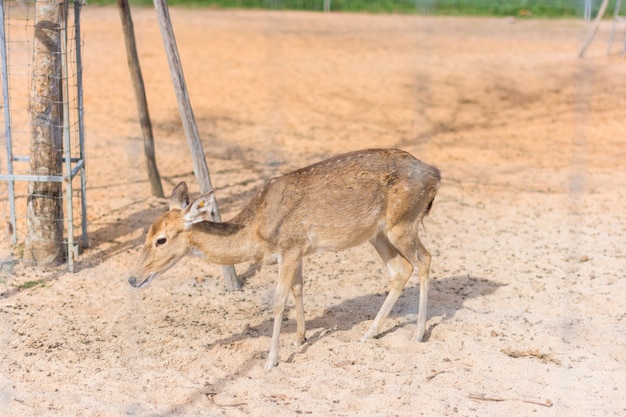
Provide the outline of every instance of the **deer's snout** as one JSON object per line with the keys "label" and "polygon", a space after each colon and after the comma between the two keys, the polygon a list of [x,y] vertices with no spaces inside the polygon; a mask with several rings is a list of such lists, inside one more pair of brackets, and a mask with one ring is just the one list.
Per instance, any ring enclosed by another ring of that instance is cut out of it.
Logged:
{"label": "deer's snout", "polygon": [[142,278],[142,275],[139,275],[139,280],[135,274],[131,275],[128,281],[131,286],[135,288],[142,288],[148,285],[158,274],[159,273],[149,273]]}

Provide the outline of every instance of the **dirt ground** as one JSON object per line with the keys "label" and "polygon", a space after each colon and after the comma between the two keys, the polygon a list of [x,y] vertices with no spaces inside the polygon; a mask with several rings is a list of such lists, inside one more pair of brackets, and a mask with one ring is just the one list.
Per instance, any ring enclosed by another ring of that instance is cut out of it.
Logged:
{"label": "dirt ground", "polygon": [[[292,299],[281,336],[280,365],[269,372],[263,369],[271,334],[271,301],[277,268],[240,263],[236,268],[245,284],[243,292],[225,292],[220,267],[189,257],[144,289],[130,288],[127,279],[151,221],[167,208],[168,200],[151,197],[144,164],[142,143],[117,8],[88,6],[83,9],[84,59],[90,248],[82,253],[73,275],[65,267],[42,270],[18,265],[0,270],[0,416],[290,416],[300,414],[338,416],[614,416],[626,414],[626,212],[623,207],[626,196],[626,61],[616,52],[604,55],[610,22],[604,23],[584,60],[575,57],[590,26],[582,21],[456,18],[172,9],[171,13],[189,90],[223,217],[231,218],[270,177],[344,151],[374,147],[399,147],[442,169],[443,181],[431,215],[426,219],[422,239],[433,255],[426,343],[410,342],[417,315],[419,286],[412,277],[378,339],[359,342],[381,304],[389,282],[385,268],[369,245],[342,252],[315,255],[305,260],[305,303],[309,341],[302,347],[291,346],[296,332]],[[157,157],[167,195],[181,179],[198,192],[155,16],[152,9],[132,9],[157,145]],[[41,280],[41,284],[27,289],[22,283]]]}

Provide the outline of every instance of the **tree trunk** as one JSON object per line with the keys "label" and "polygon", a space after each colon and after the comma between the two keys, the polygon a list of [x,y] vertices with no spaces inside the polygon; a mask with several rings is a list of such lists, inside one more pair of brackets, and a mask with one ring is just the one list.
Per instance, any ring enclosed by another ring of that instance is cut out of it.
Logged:
{"label": "tree trunk", "polygon": [[156,163],[154,141],[152,127],[147,102],[144,83],[141,68],[139,62],[132,19],[130,10],[128,0],[117,0],[125,41],[129,70],[133,87],[142,130],[147,170],[153,196],[162,198],[164,195],[159,172]]}
{"label": "tree trunk", "polygon": [[[32,130],[30,164],[31,173],[35,175],[54,176],[62,176],[62,128],[63,124],[60,41],[60,7],[67,6],[56,1],[44,2],[36,2],[35,19],[35,38],[33,42],[32,80],[29,107]],[[62,182],[30,182],[28,186],[27,233],[25,244],[24,259],[37,264],[45,264],[61,262],[65,259],[63,236],[63,197]]]}

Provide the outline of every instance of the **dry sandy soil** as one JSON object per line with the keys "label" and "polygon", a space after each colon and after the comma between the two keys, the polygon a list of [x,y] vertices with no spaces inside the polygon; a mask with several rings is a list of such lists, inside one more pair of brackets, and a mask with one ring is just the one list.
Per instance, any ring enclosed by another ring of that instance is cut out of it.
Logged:
{"label": "dry sandy soil", "polygon": [[[283,326],[279,367],[263,370],[271,332],[271,301],[277,268],[244,264],[236,266],[245,285],[242,292],[226,293],[218,266],[188,257],[145,289],[132,289],[126,281],[152,219],[167,208],[167,200],[151,197],[143,162],[141,134],[132,93],[117,9],[87,6],[83,14],[90,248],[81,254],[75,275],[62,268],[44,270],[4,264],[0,277],[0,415],[5,416],[261,416],[322,415],[345,416],[614,416],[626,414],[626,210],[626,139],[626,61],[616,53],[605,55],[609,23],[604,24],[584,60],[575,57],[589,28],[583,21],[480,19],[172,9],[171,13],[191,98],[224,219],[233,216],[268,178],[344,151],[373,147],[399,147],[442,169],[443,183],[422,236],[433,257],[426,341],[420,344],[409,341],[415,325],[419,287],[413,276],[378,339],[359,343],[388,290],[386,270],[370,246],[307,258],[304,269],[309,340],[303,347],[292,347],[295,330],[293,300]],[[152,9],[132,10],[157,144],[157,158],[167,194],[182,179],[198,192],[155,17]],[[26,289],[19,284],[40,280],[42,284]]]}

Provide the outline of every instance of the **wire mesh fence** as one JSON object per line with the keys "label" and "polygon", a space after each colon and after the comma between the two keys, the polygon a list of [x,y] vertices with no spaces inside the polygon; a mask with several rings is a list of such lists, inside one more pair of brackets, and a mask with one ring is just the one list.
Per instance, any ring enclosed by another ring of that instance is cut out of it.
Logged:
{"label": "wire mesh fence", "polygon": [[[603,0],[170,0],[169,5],[200,5],[230,8],[243,8],[339,12],[407,13],[431,14],[440,15],[482,15],[536,17],[579,17],[590,19],[596,15]],[[153,5],[151,0],[133,0],[131,4]],[[609,0],[609,10],[613,10],[617,0]],[[111,0],[93,0],[97,3],[111,3]],[[621,8],[622,12],[626,12],[626,5],[622,4]]]}
{"label": "wire mesh fence", "polygon": [[[2,67],[3,115],[0,126],[0,211],[2,218],[0,260],[10,262],[21,257],[30,239],[47,239],[45,234],[31,233],[44,222],[60,230],[59,241],[35,242],[36,245],[56,245],[65,248],[67,260],[72,270],[75,256],[74,233],[82,227],[86,245],[84,138],[82,120],[82,95],[80,55],[79,14],[80,4],[57,6],[60,23],[56,25],[47,20],[37,18],[36,9],[41,3],[53,5],[54,0],[6,1],[2,2],[3,31],[2,42]],[[50,129],[54,137],[51,144],[39,139],[46,126],[38,119],[39,109],[43,115],[50,112],[59,114]],[[59,64],[51,67],[36,65],[36,39],[50,50],[51,61]],[[29,212],[38,199],[51,200],[60,210],[39,212],[37,217]],[[39,79],[52,79],[51,83],[59,87],[59,96],[47,97],[51,91],[44,91],[39,84]],[[34,156],[43,153],[56,162],[47,166],[40,165]],[[41,109],[37,97],[51,103],[50,109]],[[50,184],[43,187],[53,191],[43,193],[41,184]]]}

